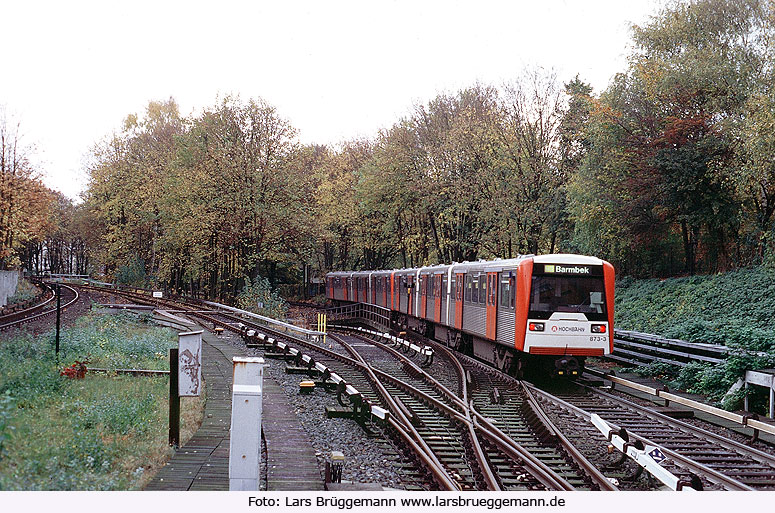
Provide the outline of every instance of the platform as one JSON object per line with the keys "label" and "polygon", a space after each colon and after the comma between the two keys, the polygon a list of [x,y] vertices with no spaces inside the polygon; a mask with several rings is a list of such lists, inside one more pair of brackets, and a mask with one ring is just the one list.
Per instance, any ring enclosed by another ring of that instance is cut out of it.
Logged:
{"label": "platform", "polygon": [[231,402],[232,358],[244,354],[227,342],[219,340],[206,330],[203,334],[203,376],[206,388],[206,400],[204,417],[201,427],[185,445],[178,449],[173,457],[146,486],[145,490],[228,490],[229,433],[231,414]]}
{"label": "platform", "polygon": [[[173,457],[146,486],[145,490],[228,490],[229,433],[231,417],[231,387],[233,367],[232,360],[233,356],[244,356],[244,352],[206,330],[203,334],[203,373],[206,389],[206,401],[203,423],[193,437],[177,451]],[[318,468],[315,452],[297,417],[288,405],[282,389],[275,381],[265,375],[264,380],[262,429],[267,447],[267,490],[324,490],[323,481]]]}

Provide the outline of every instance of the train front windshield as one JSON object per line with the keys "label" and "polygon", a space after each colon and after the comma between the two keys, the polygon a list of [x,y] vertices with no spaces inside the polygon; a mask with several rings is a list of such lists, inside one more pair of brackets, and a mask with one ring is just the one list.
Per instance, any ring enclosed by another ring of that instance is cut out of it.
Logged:
{"label": "train front windshield", "polygon": [[586,277],[559,275],[534,275],[532,279],[530,309],[529,318],[548,319],[554,312],[562,312],[581,313],[585,314],[588,320],[603,321],[607,320],[607,314],[605,301],[604,282],[602,276],[592,276]]}

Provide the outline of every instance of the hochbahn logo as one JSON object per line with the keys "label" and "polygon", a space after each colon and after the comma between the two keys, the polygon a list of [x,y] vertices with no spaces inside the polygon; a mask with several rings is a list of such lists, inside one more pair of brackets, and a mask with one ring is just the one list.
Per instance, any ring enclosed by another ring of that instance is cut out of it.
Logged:
{"label": "hochbahn logo", "polygon": [[583,266],[574,266],[552,265],[545,265],[545,273],[558,273],[581,274],[590,274],[591,271],[589,267]]}
{"label": "hochbahn logo", "polygon": [[553,332],[584,332],[586,328],[582,327],[578,327],[558,326],[552,326],[552,328],[551,328]]}

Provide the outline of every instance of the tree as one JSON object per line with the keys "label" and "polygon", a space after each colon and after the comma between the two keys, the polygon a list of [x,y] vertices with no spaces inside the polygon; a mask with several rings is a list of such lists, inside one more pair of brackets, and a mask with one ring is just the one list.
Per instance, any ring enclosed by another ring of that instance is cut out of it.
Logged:
{"label": "tree", "polygon": [[[740,202],[732,185],[735,174],[734,157],[739,150],[730,128],[745,115],[746,96],[764,58],[760,36],[766,32],[759,1],[697,0],[670,6],[652,18],[648,24],[632,28],[635,47],[627,73],[618,75],[603,95],[588,128],[593,144],[574,180],[574,193],[585,187],[595,189],[598,194],[573,196],[577,241],[587,240],[589,253],[599,249],[600,242],[621,239],[632,241],[631,247],[618,250],[618,257],[631,260],[630,268],[648,269],[672,272],[673,244],[676,240],[683,250],[683,271],[694,274],[699,264],[709,270],[728,266],[730,241],[738,239]],[[586,222],[587,212],[598,212],[611,218],[604,221]],[[601,231],[580,238],[581,228],[589,228],[596,224]]]}
{"label": "tree", "polygon": [[35,177],[27,153],[29,149],[23,146],[19,132],[19,123],[11,125],[4,112],[0,112],[0,269],[11,269],[21,265],[20,252],[25,244],[43,239],[48,231],[52,228],[51,217],[53,202],[53,194]]}

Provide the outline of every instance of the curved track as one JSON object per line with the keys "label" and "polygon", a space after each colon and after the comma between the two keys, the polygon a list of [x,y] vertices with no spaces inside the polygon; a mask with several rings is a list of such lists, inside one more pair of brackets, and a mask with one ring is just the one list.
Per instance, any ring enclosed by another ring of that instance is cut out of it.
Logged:
{"label": "curved track", "polygon": [[[48,316],[56,313],[57,309],[56,295],[54,293],[42,302],[27,309],[16,312],[0,318],[0,330],[23,326],[22,325]],[[77,302],[79,298],[79,294],[76,289],[67,285],[61,284],[61,311]],[[47,289],[53,292],[52,287],[48,284],[43,284]]]}

